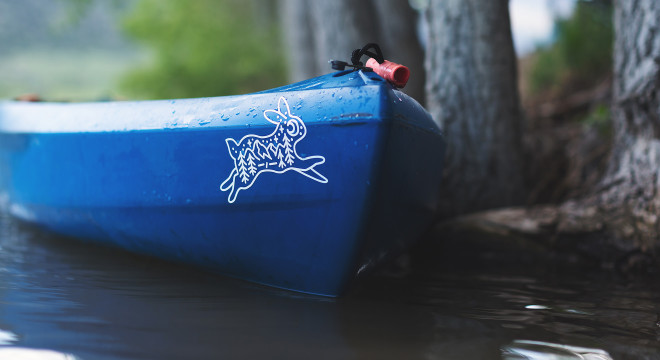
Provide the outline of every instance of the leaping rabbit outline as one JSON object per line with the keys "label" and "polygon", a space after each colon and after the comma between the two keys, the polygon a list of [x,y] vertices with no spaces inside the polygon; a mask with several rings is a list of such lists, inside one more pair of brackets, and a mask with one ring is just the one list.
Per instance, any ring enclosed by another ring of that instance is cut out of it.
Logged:
{"label": "leaping rabbit outline", "polygon": [[232,138],[225,138],[229,153],[234,162],[234,166],[227,179],[220,185],[220,190],[229,191],[228,202],[233,204],[240,190],[245,190],[251,187],[259,175],[265,172],[280,174],[289,171],[295,171],[319,183],[327,183],[328,179],[317,171],[315,167],[325,162],[325,157],[319,156],[300,157],[296,150],[296,145],[305,137],[307,130],[305,125],[301,118],[292,114],[288,102],[284,97],[279,97],[278,110],[264,110],[264,119],[277,126],[271,134],[264,136],[251,134],[243,136],[238,142]]}

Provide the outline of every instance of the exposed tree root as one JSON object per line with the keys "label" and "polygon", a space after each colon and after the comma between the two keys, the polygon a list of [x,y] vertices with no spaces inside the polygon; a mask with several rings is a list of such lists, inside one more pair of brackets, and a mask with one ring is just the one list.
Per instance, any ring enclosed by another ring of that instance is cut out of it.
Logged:
{"label": "exposed tree root", "polygon": [[658,260],[656,248],[647,246],[645,241],[631,241],[631,234],[620,228],[619,224],[640,221],[626,215],[624,211],[611,211],[615,208],[596,202],[596,197],[569,201],[559,205],[542,205],[530,207],[516,207],[499,209],[470,214],[445,221],[439,224],[436,230],[437,235],[450,234],[454,237],[458,236],[471,237],[476,235],[500,242],[507,243],[507,247],[515,246],[522,256],[526,252],[545,253],[550,257],[562,257],[578,256],[583,259],[589,259],[606,268],[611,268],[624,273],[646,273],[658,271]]}

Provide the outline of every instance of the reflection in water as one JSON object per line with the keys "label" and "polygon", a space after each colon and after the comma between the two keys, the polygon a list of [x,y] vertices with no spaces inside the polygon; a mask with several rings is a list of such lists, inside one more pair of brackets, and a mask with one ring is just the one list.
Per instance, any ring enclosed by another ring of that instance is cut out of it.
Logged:
{"label": "reflection in water", "polygon": [[16,347],[0,347],[0,360],[78,360],[74,355],[61,353],[49,350],[37,349],[31,349]]}
{"label": "reflection in water", "polygon": [[359,280],[348,295],[337,300],[298,294],[225,278],[190,268],[56,237],[16,223],[0,213],[0,346],[0,350],[21,349],[49,349],[60,354],[72,354],[81,359],[215,359],[220,358],[355,359],[497,359],[524,356],[535,359],[560,351],[588,350],[618,359],[631,354],[652,359],[660,349],[655,314],[660,292],[656,285],[616,281],[610,277],[593,278],[574,269],[550,266],[535,261],[508,268],[500,263],[467,258],[455,252],[426,247],[413,258],[412,268],[402,272],[382,272]]}
{"label": "reflection in water", "polygon": [[5,345],[9,345],[14,342],[15,342],[19,339],[18,338],[14,333],[0,329],[0,346]]}
{"label": "reflection in water", "polygon": [[527,359],[536,360],[612,360],[609,354],[604,350],[572,346],[537,341],[519,340],[515,340],[511,345],[507,346],[502,349],[503,359],[508,360]]}

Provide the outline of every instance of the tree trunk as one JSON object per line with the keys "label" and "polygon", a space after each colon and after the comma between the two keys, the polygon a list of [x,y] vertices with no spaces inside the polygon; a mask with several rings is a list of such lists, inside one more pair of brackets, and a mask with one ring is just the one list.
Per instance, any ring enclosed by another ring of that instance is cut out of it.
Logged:
{"label": "tree trunk", "polygon": [[403,90],[406,94],[412,97],[422,104],[425,104],[425,84],[424,53],[418,38],[416,23],[418,23],[419,14],[411,8],[407,0],[373,0],[374,5],[379,22],[379,41],[386,59],[407,66],[411,72],[411,76],[407,85]]}
{"label": "tree trunk", "polygon": [[309,2],[314,28],[313,32],[317,66],[323,74],[331,71],[328,61],[333,59],[342,60],[348,60],[353,50],[371,42],[378,41],[377,32],[377,20],[373,13],[373,8],[370,1],[337,0],[330,1],[320,0]]}
{"label": "tree trunk", "polygon": [[660,204],[660,101],[658,94],[660,83],[660,39],[656,34],[660,17],[660,4],[656,0],[624,1],[615,1],[614,23],[615,27],[613,104],[612,110],[614,133],[614,143],[606,174],[590,196],[562,205],[557,229],[559,234],[568,233],[598,233],[615,252],[625,253],[643,252],[654,253],[659,246],[660,226],[658,220]]}
{"label": "tree trunk", "polygon": [[440,201],[440,217],[447,217],[490,208],[520,204],[524,198],[521,144],[521,114],[517,85],[516,60],[512,40],[507,0],[482,1],[478,0],[432,0],[426,12],[429,33],[426,57],[427,85],[427,107],[445,133],[448,145]]}
{"label": "tree trunk", "polygon": [[645,250],[658,246],[660,229],[657,219],[660,208],[660,119],[660,101],[658,94],[660,83],[660,38],[656,35],[660,22],[660,4],[657,0],[621,1],[615,3],[614,23],[615,29],[614,64],[615,69],[614,88],[613,123],[615,132],[613,154],[605,177],[597,191],[597,207],[604,219],[603,226],[619,240],[618,245],[628,248],[635,247]]}
{"label": "tree trunk", "polygon": [[589,195],[583,198],[566,202],[560,206],[540,206],[530,209],[514,208],[475,214],[446,224],[446,226],[496,233],[529,235],[531,239],[548,238],[555,246],[560,243],[624,271],[634,271],[660,268],[660,224],[658,220],[660,205],[660,99],[657,92],[660,87],[660,39],[657,35],[660,16],[660,2],[653,0],[626,1],[620,0],[615,2],[614,22],[615,26],[613,107],[614,143],[606,174]]}
{"label": "tree trunk", "polygon": [[317,76],[321,72],[318,67],[313,45],[312,22],[309,9],[310,3],[306,0],[282,0],[280,3],[280,17],[283,29],[284,40],[289,66],[289,77],[292,82],[296,82]]}
{"label": "tree trunk", "polygon": [[410,6],[407,0],[363,0],[359,1],[343,0],[317,0],[313,1],[293,0],[281,0],[280,7],[281,17],[284,30],[284,41],[288,48],[291,81],[298,81],[331,72],[329,60],[340,60],[349,61],[353,50],[373,42],[378,43],[382,49],[386,59],[406,65],[411,69],[411,79],[403,91],[422,103],[424,100],[424,86],[423,51],[416,32],[417,14]]}

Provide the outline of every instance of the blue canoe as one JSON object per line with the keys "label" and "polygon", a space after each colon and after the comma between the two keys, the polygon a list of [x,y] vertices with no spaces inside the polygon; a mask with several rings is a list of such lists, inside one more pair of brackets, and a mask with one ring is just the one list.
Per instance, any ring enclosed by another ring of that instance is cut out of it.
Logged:
{"label": "blue canoe", "polygon": [[444,144],[441,132],[426,111],[416,102],[372,72],[345,71],[250,95],[192,99],[130,102],[54,103],[0,102],[0,204],[14,216],[63,235],[120,247],[134,252],[205,267],[219,273],[277,287],[321,295],[336,296],[342,293],[356,273],[409,246],[432,222],[441,175]]}

